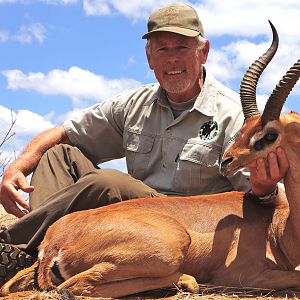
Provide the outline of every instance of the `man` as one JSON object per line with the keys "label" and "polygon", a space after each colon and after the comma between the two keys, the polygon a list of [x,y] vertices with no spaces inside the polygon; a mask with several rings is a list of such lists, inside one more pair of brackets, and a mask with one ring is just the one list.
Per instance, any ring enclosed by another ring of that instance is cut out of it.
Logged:
{"label": "man", "polygon": [[[3,229],[1,235],[3,248],[0,252],[0,262],[7,253],[24,256],[26,261],[31,259],[28,254],[36,255],[36,250],[50,224],[65,214],[75,211],[97,207],[132,198],[177,195],[211,194],[233,190],[250,191],[265,198],[273,197],[279,180],[283,177],[288,168],[288,162],[284,152],[280,149],[269,156],[268,161],[260,159],[250,172],[250,180],[245,172],[240,171],[230,178],[223,177],[219,171],[219,161],[222,154],[232,141],[243,123],[243,116],[238,95],[223,86],[204,67],[209,51],[209,41],[205,39],[202,25],[195,10],[186,4],[171,4],[152,13],[148,22],[148,31],[142,38],[147,39],[146,52],[149,65],[154,72],[159,84],[150,84],[131,92],[119,95],[103,103],[95,105],[82,112],[80,116],[67,121],[63,124],[40,134],[28,145],[18,159],[9,166],[4,175],[0,195],[0,200],[6,211],[22,218],[7,229]],[[128,174],[113,170],[98,169],[98,163],[126,156]],[[3,282],[12,276],[17,268],[22,267],[17,261],[17,267],[7,273],[8,267],[1,263]],[[28,204],[18,193],[19,189],[31,194]],[[24,178],[34,171],[30,186]]]}

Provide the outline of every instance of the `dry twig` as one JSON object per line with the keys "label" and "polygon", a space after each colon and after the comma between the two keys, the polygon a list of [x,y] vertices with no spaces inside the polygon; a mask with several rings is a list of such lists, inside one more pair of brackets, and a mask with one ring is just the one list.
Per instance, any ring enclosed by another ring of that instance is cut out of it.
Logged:
{"label": "dry twig", "polygon": [[[15,132],[12,131],[17,119],[17,114],[14,114],[12,110],[11,111],[11,124],[5,135],[1,141],[0,139],[0,148],[9,140],[15,135]],[[7,155],[3,157],[3,151],[0,151],[0,170],[1,168],[0,174],[0,178],[1,178],[3,174],[5,169],[12,159],[13,158],[15,157],[15,152],[9,155]]]}

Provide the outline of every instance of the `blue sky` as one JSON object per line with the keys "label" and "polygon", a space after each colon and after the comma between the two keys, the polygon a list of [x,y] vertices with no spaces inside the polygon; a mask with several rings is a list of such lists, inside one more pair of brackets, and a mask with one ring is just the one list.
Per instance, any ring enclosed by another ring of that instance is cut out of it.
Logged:
{"label": "blue sky", "polygon": [[[18,115],[14,130],[16,134],[2,150],[2,156],[10,153],[15,150],[17,154],[34,135],[43,130],[59,124],[82,108],[104,100],[120,92],[131,89],[156,80],[148,67],[144,51],[145,41],[140,38],[146,31],[147,18],[152,10],[171,1],[155,0],[132,1],[116,0],[0,0],[0,140],[10,126],[11,110]],[[206,67],[223,83],[238,92],[244,69],[269,47],[271,32],[267,19],[271,19],[279,32],[280,44],[277,54],[262,76],[258,86],[258,101],[260,109],[278,81],[292,64],[300,58],[300,41],[299,37],[300,19],[300,0],[246,0],[208,0],[204,1],[180,1],[191,4],[196,8],[203,23],[205,35],[211,42],[211,49]],[[300,112],[300,88],[298,83],[285,105],[284,111],[293,110]],[[119,161],[109,165],[124,170],[124,163]]]}

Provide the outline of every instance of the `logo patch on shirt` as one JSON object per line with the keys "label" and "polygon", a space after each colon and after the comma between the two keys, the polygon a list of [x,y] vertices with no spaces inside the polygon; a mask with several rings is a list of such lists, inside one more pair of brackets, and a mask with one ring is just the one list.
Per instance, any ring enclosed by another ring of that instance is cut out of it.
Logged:
{"label": "logo patch on shirt", "polygon": [[200,139],[205,140],[211,140],[217,136],[219,131],[218,125],[216,121],[210,121],[206,122],[201,126],[199,134],[200,135]]}

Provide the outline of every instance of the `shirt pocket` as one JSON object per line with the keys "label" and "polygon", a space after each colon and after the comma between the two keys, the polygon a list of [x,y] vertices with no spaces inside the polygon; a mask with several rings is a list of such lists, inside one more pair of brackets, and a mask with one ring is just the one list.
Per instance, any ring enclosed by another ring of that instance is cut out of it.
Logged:
{"label": "shirt pocket", "polygon": [[181,152],[178,157],[176,169],[174,177],[174,185],[179,192],[186,194],[208,194],[213,192],[212,187],[215,183],[215,190],[218,190],[217,185],[218,185],[217,181],[222,177],[219,171],[219,161],[221,153],[221,148],[209,143],[203,143],[199,144],[195,143],[186,143],[183,147]]}
{"label": "shirt pocket", "polygon": [[211,167],[218,166],[219,164],[219,160],[221,152],[217,150],[217,147],[214,147],[210,144],[195,144],[189,143],[184,146],[181,153],[180,154],[179,159],[183,161],[187,161],[195,163],[199,165],[207,167]]}
{"label": "shirt pocket", "polygon": [[130,131],[125,132],[124,146],[126,153],[126,158],[128,173],[137,179],[144,180],[146,171],[148,167],[150,159],[151,151],[153,148],[155,137],[147,134],[136,132]]}

